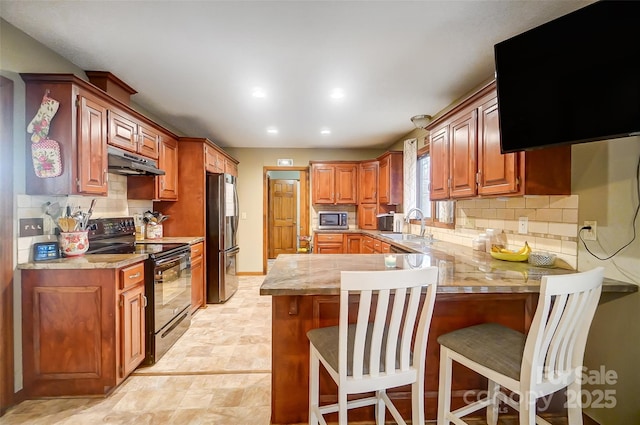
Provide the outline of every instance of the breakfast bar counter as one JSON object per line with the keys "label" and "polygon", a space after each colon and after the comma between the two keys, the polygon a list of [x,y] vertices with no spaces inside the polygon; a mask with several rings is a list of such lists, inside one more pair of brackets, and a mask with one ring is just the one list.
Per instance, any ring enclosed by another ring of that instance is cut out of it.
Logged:
{"label": "breakfast bar counter", "polygon": [[[533,267],[526,263],[512,263],[493,259],[489,254],[452,244],[439,242],[423,248],[421,253],[400,254],[303,254],[278,256],[260,288],[261,295],[272,295],[272,424],[305,423],[308,419],[308,381],[309,345],[306,334],[310,329],[338,324],[340,272],[348,270],[385,270],[385,256],[395,255],[396,268],[413,268],[435,266],[439,269],[438,289],[428,342],[425,382],[425,400],[426,418],[432,420],[436,418],[439,355],[438,336],[454,330],[484,322],[497,322],[522,332],[527,332],[534,314],[542,276],[575,273],[569,267],[557,262],[555,268]],[[469,371],[461,370],[454,373],[452,406],[459,404],[464,396],[487,389],[481,379]],[[404,417],[410,417],[411,402],[410,388],[401,388],[388,393]],[[321,375],[321,404],[335,402],[337,396],[336,387],[323,369]],[[638,291],[637,285],[605,279],[602,292],[627,293]],[[373,408],[360,408],[349,413],[350,421],[372,421]]]}

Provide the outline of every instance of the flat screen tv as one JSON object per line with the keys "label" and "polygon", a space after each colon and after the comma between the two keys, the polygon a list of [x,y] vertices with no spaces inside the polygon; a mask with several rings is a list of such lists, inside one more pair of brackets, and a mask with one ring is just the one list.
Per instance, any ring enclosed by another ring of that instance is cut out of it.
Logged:
{"label": "flat screen tv", "polygon": [[496,78],[501,136],[501,148],[503,153],[534,149],[558,145],[617,138],[640,134],[640,1],[599,1],[495,45]]}

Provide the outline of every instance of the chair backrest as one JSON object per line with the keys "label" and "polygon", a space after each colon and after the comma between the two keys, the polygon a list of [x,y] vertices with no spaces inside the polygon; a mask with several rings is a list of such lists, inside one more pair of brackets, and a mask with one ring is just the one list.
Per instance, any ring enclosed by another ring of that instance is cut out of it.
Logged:
{"label": "chair backrest", "polygon": [[[371,271],[341,271],[340,319],[339,334],[339,373],[344,380],[347,375],[347,370],[352,370],[351,379],[360,379],[367,374],[371,377],[378,376],[383,370],[386,377],[398,372],[409,372],[413,363],[419,371],[423,371],[426,351],[427,338],[435,300],[438,270],[435,266],[422,269]],[[355,307],[354,296],[358,297],[356,321],[349,330],[349,309]],[[347,348],[349,343],[353,344],[353,357],[350,366],[347,362]],[[423,297],[422,290],[426,286],[426,290]]]}
{"label": "chair backrest", "polygon": [[545,394],[556,389],[563,388],[576,378],[576,368],[582,367],[584,352],[588,333],[601,293],[604,269],[600,267],[581,273],[542,277],[540,294],[534,318],[526,340],[521,371],[521,384],[532,391],[539,391]]}

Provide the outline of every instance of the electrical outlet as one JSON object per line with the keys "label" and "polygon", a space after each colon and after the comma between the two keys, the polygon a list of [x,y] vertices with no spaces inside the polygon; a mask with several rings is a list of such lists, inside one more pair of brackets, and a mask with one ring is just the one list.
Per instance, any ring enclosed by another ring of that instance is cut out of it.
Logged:
{"label": "electrical outlet", "polygon": [[595,221],[584,221],[584,225],[582,226],[589,226],[592,228],[588,230],[583,230],[582,235],[583,240],[596,241],[597,239],[597,222]]}
{"label": "electrical outlet", "polygon": [[528,217],[521,217],[519,218],[518,229],[518,233],[523,234],[527,234],[528,232]]}

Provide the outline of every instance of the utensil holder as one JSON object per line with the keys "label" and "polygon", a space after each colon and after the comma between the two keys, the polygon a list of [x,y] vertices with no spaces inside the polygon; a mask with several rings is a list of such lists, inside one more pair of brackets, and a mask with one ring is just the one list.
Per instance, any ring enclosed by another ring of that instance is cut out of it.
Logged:
{"label": "utensil holder", "polygon": [[89,248],[88,231],[78,231],[76,232],[60,232],[59,240],[61,252],[65,257],[78,256],[82,255],[87,252],[88,248]]}

